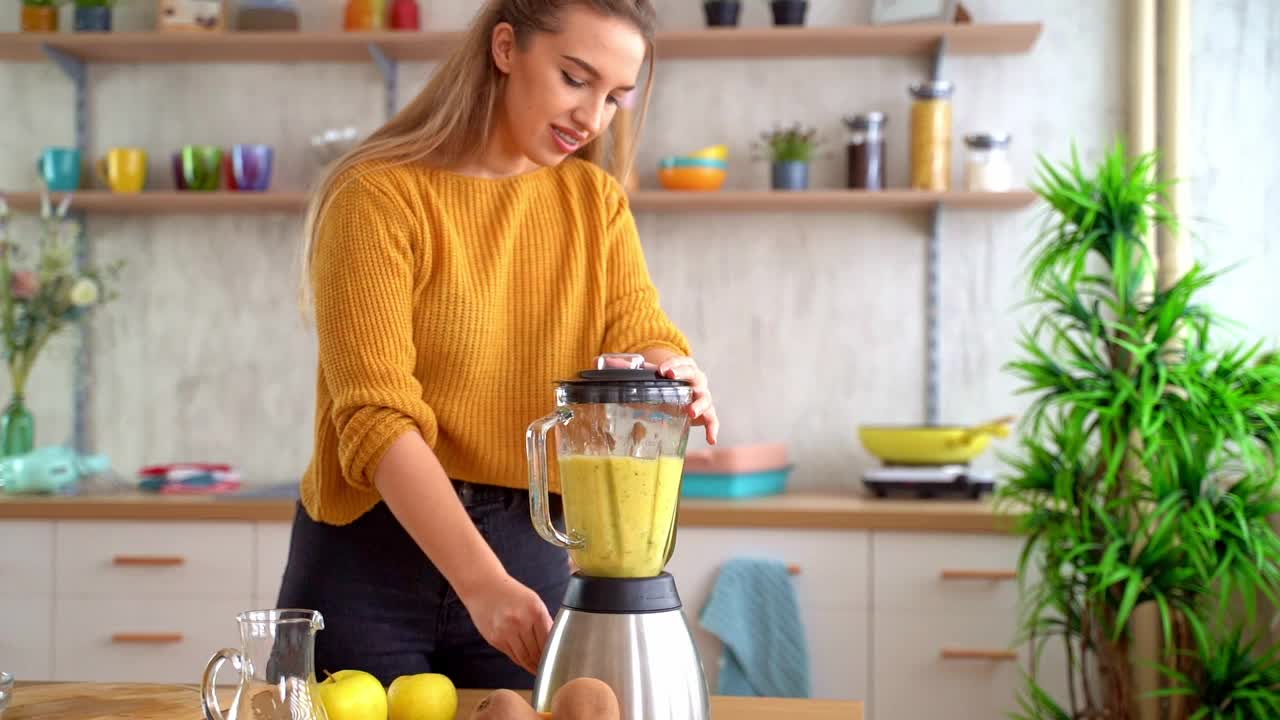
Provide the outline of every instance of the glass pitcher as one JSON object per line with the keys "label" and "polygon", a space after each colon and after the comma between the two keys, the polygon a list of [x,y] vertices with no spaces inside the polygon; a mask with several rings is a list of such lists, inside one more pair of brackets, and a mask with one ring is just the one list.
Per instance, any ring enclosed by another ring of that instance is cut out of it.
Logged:
{"label": "glass pitcher", "polygon": [[[241,649],[224,648],[216,652],[207,663],[202,680],[204,720],[327,720],[327,716],[315,691],[314,658],[314,634],[324,627],[320,612],[302,609],[269,609],[243,612],[237,616],[241,637]],[[222,713],[215,690],[216,673],[228,661],[239,671],[240,677],[227,713]]]}
{"label": "glass pitcher", "polygon": [[[652,369],[645,369],[642,355],[601,355],[595,369],[580,372],[577,379],[560,381],[555,389],[556,411],[532,423],[525,434],[530,481],[531,515],[535,528],[546,541],[567,549],[582,575],[602,577],[648,577],[660,574],[674,548],[679,494],[690,424],[688,413],[693,391],[689,382],[664,378]],[[549,506],[550,482],[546,435],[556,429],[557,466],[565,516],[566,533],[552,525]]]}

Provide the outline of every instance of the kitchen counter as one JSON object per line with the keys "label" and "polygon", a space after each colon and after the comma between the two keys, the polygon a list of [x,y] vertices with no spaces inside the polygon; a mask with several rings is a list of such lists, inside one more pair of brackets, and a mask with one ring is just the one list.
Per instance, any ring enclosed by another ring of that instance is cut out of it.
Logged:
{"label": "kitchen counter", "polygon": [[[1012,530],[1012,517],[996,512],[990,500],[921,500],[877,499],[850,493],[794,492],[776,496],[738,500],[681,500],[679,522],[681,527],[856,529],[983,533],[1006,533]],[[136,493],[91,496],[0,496],[0,519],[69,519],[250,521],[267,522],[290,522],[294,516],[295,500],[288,498],[189,496],[161,496]]]}
{"label": "kitchen counter", "polygon": [[[19,683],[14,688],[13,703],[4,715],[4,720],[72,720],[115,720],[121,718],[136,720],[203,720],[198,687],[182,685],[109,684],[105,683]],[[854,701],[721,697],[712,698],[712,718],[728,720],[775,720],[783,716],[790,720],[863,720],[862,703]],[[459,690],[459,710],[456,720],[468,720],[474,707],[488,690]],[[231,688],[219,694],[224,698],[230,697]]]}

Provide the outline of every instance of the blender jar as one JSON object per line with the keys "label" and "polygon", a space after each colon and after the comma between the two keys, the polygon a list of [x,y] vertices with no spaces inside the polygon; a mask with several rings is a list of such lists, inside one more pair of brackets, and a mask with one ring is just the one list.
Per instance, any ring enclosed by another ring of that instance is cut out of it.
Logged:
{"label": "blender jar", "polygon": [[[659,575],[673,550],[681,480],[690,424],[688,414],[693,392],[689,382],[664,378],[651,369],[644,369],[641,355],[602,355],[595,370],[582,371],[577,379],[560,381],[555,389],[556,411],[530,425],[525,437],[530,480],[531,516],[538,533],[548,542],[567,549],[582,575],[600,577],[649,577]],[[552,524],[549,509],[550,490],[547,434],[556,430],[557,468],[564,509],[566,532],[562,533]],[[624,360],[626,367],[606,367],[611,359]]]}

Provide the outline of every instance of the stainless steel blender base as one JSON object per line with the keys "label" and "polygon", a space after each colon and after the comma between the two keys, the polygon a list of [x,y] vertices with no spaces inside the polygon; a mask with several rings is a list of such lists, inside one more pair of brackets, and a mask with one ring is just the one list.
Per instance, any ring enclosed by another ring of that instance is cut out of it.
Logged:
{"label": "stainless steel blender base", "polygon": [[708,692],[704,672],[690,630],[680,609],[643,613],[597,613],[562,607],[557,614],[535,682],[532,697],[534,709],[548,712],[555,692],[566,683],[578,677],[594,677],[607,683],[618,697],[622,720],[710,720]]}

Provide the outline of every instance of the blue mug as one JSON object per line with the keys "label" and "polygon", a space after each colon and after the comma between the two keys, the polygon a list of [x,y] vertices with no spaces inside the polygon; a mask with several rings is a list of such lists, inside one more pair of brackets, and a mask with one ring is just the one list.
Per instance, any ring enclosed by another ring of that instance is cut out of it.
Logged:
{"label": "blue mug", "polygon": [[236,144],[231,149],[231,170],[236,189],[243,191],[264,191],[268,189],[272,173],[273,155],[273,146],[262,144]]}
{"label": "blue mug", "polygon": [[62,147],[49,147],[44,150],[36,162],[37,171],[50,191],[61,191],[65,192],[78,190],[80,186],[81,164],[81,154],[78,149]]}

